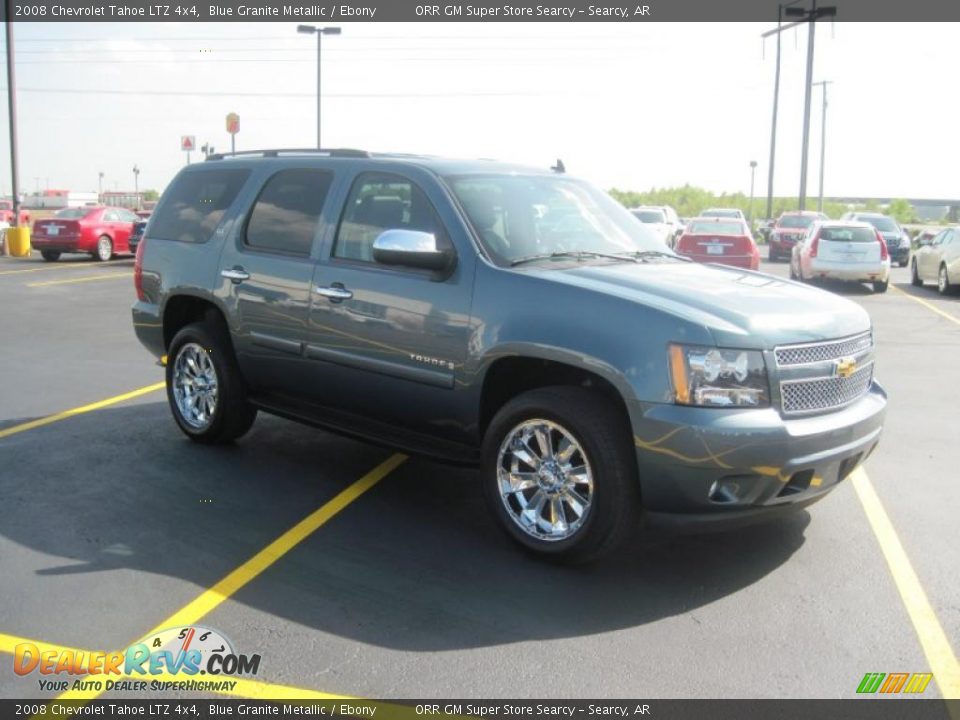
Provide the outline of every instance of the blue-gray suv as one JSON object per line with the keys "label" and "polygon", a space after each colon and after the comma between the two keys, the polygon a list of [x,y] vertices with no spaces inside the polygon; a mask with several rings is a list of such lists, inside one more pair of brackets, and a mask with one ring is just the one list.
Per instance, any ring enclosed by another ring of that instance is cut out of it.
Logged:
{"label": "blue-gray suv", "polygon": [[592,559],[626,538],[642,517],[704,523],[751,520],[813,503],[841,482],[878,445],[887,398],[874,379],[874,342],[869,315],[857,305],[827,292],[755,272],[689,262],[675,254],[608,195],[563,173],[484,161],[461,161],[350,150],[274,151],[218,155],[182,170],[162,196],[137,250],[133,323],[140,341],[165,364],[168,398],[174,419],[188,437],[200,443],[228,443],[248,432],[259,410],[447,461],[478,466],[483,492],[504,529],[525,548],[571,560]]}

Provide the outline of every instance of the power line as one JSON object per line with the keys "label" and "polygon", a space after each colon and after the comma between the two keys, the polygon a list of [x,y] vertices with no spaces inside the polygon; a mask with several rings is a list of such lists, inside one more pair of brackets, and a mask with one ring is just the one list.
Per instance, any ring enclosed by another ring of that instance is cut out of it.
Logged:
{"label": "power line", "polygon": [[[241,91],[233,92],[209,90],[205,91],[168,91],[146,90],[103,89],[54,88],[17,87],[18,92],[58,94],[103,95],[133,95],[179,97],[278,97],[315,99],[315,93],[272,92],[259,92]],[[435,98],[504,97],[540,97],[563,94],[559,93],[484,91],[466,91],[462,92],[389,93],[325,93],[325,97],[352,98]]]}

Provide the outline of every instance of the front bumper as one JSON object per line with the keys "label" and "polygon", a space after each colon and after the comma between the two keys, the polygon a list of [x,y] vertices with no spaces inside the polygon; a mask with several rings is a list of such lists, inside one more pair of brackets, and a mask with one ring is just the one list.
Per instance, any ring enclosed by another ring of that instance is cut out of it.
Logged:
{"label": "front bumper", "polygon": [[643,505],[651,519],[678,524],[716,525],[760,519],[811,504],[834,488],[870,455],[880,439],[886,408],[886,393],[875,381],[863,397],[842,409],[813,416],[786,419],[775,408],[732,410],[687,407],[678,405],[634,403],[630,408]]}

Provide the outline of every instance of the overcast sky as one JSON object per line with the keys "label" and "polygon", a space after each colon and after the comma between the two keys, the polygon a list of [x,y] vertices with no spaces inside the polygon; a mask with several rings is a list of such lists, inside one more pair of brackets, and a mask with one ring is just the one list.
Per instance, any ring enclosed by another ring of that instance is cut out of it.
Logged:
{"label": "overcast sky", "polygon": [[[716,191],[749,192],[749,160],[757,160],[756,195],[766,192],[775,47],[772,40],[762,43],[763,24],[506,23],[344,23],[342,36],[323,38],[323,137],[325,146],[501,159],[545,166],[562,157],[569,171],[604,186],[635,190],[689,183]],[[141,168],[140,187],[162,189],[187,158],[179,149],[180,135],[191,134],[223,151],[230,147],[223,120],[233,110],[242,118],[236,149],[315,145],[316,40],[286,23],[161,24],[137,23],[19,23],[15,24],[21,186],[30,192],[38,187],[96,190],[99,170],[105,173],[104,189],[132,189],[134,163]],[[956,28],[955,24],[901,24],[821,23],[817,30],[815,80],[831,79],[827,134],[826,195],[957,198],[960,190],[954,177],[957,153]],[[785,32],[775,193],[789,196],[798,192],[807,29]],[[820,144],[820,91],[815,87],[811,128],[809,190],[816,195]],[[10,192],[7,114],[0,112],[0,192]]]}

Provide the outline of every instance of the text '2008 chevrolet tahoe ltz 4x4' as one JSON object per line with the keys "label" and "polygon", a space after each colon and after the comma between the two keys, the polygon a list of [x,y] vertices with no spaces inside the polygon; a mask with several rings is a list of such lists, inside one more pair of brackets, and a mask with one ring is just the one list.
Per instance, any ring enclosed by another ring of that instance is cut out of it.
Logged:
{"label": "text '2008 chevrolet tahoe ltz 4x4'", "polygon": [[479,465],[483,492],[503,528],[526,548],[575,560],[595,557],[625,538],[641,514],[705,522],[752,519],[811,504],[834,487],[873,451],[881,433],[887,397],[874,379],[874,343],[869,316],[858,305],[830,293],[755,272],[693,263],[676,255],[608,195],[565,174],[502,164],[332,150],[240,153],[189,166],[178,174],[156,208],[137,252],[133,322],[139,339],[157,357],[166,356],[167,393],[173,416],[185,435],[201,443],[229,442],[246,433],[260,410],[448,461]]}

